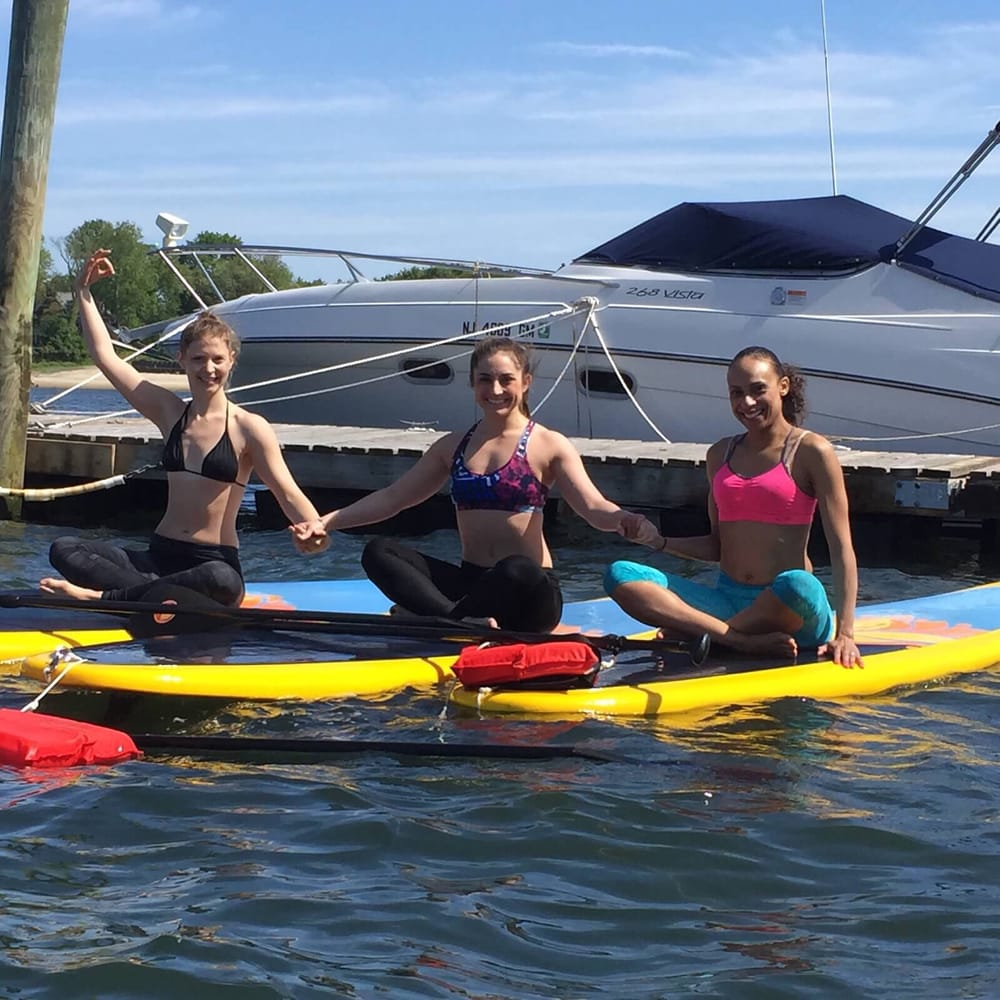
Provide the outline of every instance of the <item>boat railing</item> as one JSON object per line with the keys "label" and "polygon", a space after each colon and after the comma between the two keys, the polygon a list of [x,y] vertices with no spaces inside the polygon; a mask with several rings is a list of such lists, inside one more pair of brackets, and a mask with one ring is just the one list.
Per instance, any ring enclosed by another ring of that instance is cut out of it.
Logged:
{"label": "boat railing", "polygon": [[217,304],[226,301],[204,259],[227,256],[236,258],[258,279],[264,292],[274,292],[279,290],[258,266],[254,258],[302,257],[338,260],[346,269],[349,279],[338,282],[351,284],[376,280],[363,272],[359,265],[362,261],[398,264],[421,267],[436,267],[467,271],[473,278],[512,277],[552,277],[550,270],[480,261],[391,254],[379,254],[348,250],[266,245],[232,244],[185,244],[164,245],[151,252],[161,259],[201,308],[208,308],[208,304],[175,262],[174,258],[191,260],[216,296]]}
{"label": "boat railing", "polygon": [[[977,148],[967,159],[918,217],[910,228],[897,242],[893,254],[894,261],[898,261],[904,250],[929,223],[933,217],[956,192],[1000,143],[1000,121],[990,131]],[[976,241],[985,242],[1000,222],[1000,208],[976,236]]]}

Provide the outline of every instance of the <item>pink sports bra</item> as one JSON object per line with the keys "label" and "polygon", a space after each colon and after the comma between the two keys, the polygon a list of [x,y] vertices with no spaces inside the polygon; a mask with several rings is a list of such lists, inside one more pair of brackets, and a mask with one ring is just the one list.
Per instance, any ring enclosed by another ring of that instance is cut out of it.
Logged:
{"label": "pink sports bra", "polygon": [[790,473],[790,465],[798,445],[807,432],[803,432],[792,441],[793,432],[789,432],[784,444],[779,462],[767,471],[752,477],[743,477],[731,469],[729,462],[735,448],[746,435],[741,435],[731,439],[724,461],[713,478],[712,493],[717,507],[720,522],[747,521],[783,525],[808,525],[812,523],[818,501],[799,488]]}

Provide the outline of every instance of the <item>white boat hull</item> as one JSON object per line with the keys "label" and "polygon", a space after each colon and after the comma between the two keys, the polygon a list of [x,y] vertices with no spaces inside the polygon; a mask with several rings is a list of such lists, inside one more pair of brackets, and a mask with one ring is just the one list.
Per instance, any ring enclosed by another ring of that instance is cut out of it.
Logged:
{"label": "white boat hull", "polygon": [[[889,265],[877,265],[851,275],[783,278],[775,275],[693,276],[623,268],[570,265],[555,276],[356,283],[249,296],[214,308],[238,331],[244,344],[234,383],[237,400],[275,421],[356,426],[462,428],[477,416],[468,385],[468,355],[475,338],[503,323],[521,322],[504,332],[532,345],[536,369],[531,395],[539,419],[571,436],[707,442],[739,430],[728,405],[724,373],[732,356],[750,344],[762,344],[801,369],[807,378],[808,426],[855,448],[888,451],[1000,454],[1000,305]],[[542,318],[586,296],[595,298],[597,329],[585,327],[586,311],[560,319]],[[437,363],[432,379],[403,373],[403,365]],[[621,389],[604,346],[630,385],[635,402]],[[293,375],[301,377],[268,385],[256,384]]]}

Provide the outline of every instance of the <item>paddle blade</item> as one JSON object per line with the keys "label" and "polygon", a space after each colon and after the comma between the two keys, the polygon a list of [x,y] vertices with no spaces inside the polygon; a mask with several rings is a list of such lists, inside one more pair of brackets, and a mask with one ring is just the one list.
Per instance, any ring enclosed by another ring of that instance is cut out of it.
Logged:
{"label": "paddle blade", "polygon": [[690,656],[693,664],[698,665],[702,664],[708,656],[711,648],[711,639],[707,633],[703,633],[697,640],[693,640],[690,645]]}
{"label": "paddle blade", "polygon": [[167,583],[152,584],[144,596],[144,603],[179,606],[177,615],[160,611],[142,611],[131,615],[126,630],[136,638],[184,634],[217,630],[231,624],[219,614],[226,611],[227,607],[192,589]]}

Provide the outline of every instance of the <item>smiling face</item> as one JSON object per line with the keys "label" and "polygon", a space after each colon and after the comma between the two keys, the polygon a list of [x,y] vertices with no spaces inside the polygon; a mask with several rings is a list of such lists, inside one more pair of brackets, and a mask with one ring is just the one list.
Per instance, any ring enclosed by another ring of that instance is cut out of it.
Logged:
{"label": "smiling face", "polygon": [[504,416],[516,411],[526,413],[525,397],[531,382],[531,375],[524,372],[517,358],[512,352],[501,349],[481,358],[472,371],[472,385],[477,403],[485,413],[495,413]]}
{"label": "smiling face", "polygon": [[786,376],[779,376],[771,362],[767,359],[750,355],[735,360],[728,369],[728,380],[730,404],[734,415],[748,430],[762,429],[773,425],[777,422],[785,422],[783,411],[783,400],[790,390],[790,379]]}
{"label": "smiling face", "polygon": [[235,355],[227,339],[215,336],[207,336],[192,341],[178,354],[178,359],[186,374],[192,387],[199,385],[211,391],[224,390],[235,363]]}

